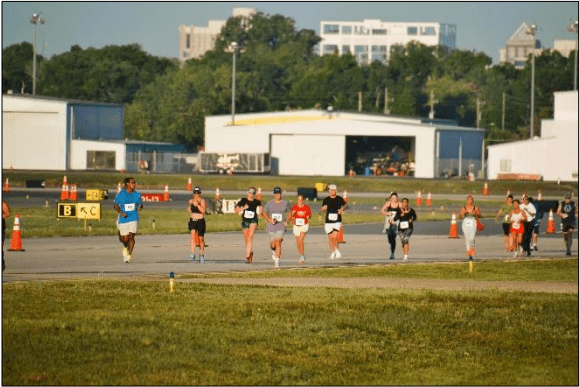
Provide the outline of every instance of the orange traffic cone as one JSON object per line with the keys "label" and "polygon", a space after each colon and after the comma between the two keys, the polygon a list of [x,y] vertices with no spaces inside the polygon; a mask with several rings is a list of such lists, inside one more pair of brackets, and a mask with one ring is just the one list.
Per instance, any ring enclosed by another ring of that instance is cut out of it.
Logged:
{"label": "orange traffic cone", "polygon": [[188,181],[186,186],[186,190],[188,191],[192,191],[192,181],[190,177],[189,176]]}
{"label": "orange traffic cone", "polygon": [[168,185],[165,185],[163,200],[166,201],[170,201],[170,198]]}
{"label": "orange traffic cone", "polygon": [[258,187],[256,197],[256,199],[261,201],[262,199],[262,192],[260,187]]}
{"label": "orange traffic cone", "polygon": [[117,194],[120,193],[121,189],[122,189],[121,184],[122,183],[118,182],[117,187]]}
{"label": "orange traffic cone", "polygon": [[5,184],[4,182],[3,191],[6,193],[10,192],[10,187],[9,180],[7,177]]}
{"label": "orange traffic cone", "polygon": [[507,192],[506,196],[507,198],[510,194],[510,189],[508,189]]}
{"label": "orange traffic cone", "polygon": [[488,184],[489,183],[485,182],[482,193],[483,193],[483,196],[489,196],[489,191]]}
{"label": "orange traffic cone", "polygon": [[542,200],[542,197],[540,189],[538,192],[537,199],[537,200],[541,201],[539,200]]}
{"label": "orange traffic cone", "polygon": [[64,175],[63,180],[63,184],[68,184],[66,175]]}
{"label": "orange traffic cone", "polygon": [[431,194],[432,193],[428,192],[426,202],[426,206],[429,207],[432,205],[432,201]]}
{"label": "orange traffic cone", "polygon": [[69,198],[69,188],[68,183],[63,183],[62,187],[60,200],[62,201],[70,199]]}
{"label": "orange traffic cone", "polygon": [[216,188],[215,196],[215,200],[220,200],[221,198],[221,197],[220,193],[219,188]]}
{"label": "orange traffic cone", "polygon": [[551,208],[550,210],[547,224],[547,228],[546,233],[549,234],[554,234],[555,232],[555,225],[553,215],[553,211]]}
{"label": "orange traffic cone", "polygon": [[451,220],[451,224],[449,234],[449,238],[458,238],[458,226],[456,220],[456,213],[457,212],[453,211]]}
{"label": "orange traffic cone", "polygon": [[347,191],[344,191],[343,196],[344,201],[348,204],[349,204],[349,199],[347,195]]}
{"label": "orange traffic cone", "polygon": [[416,206],[422,206],[422,200],[421,191],[418,191],[417,196],[415,202]]}
{"label": "orange traffic cone", "polygon": [[71,191],[69,196],[69,200],[73,201],[77,201],[78,200],[77,191],[77,184],[71,184]]}
{"label": "orange traffic cone", "polygon": [[13,231],[10,249],[7,251],[25,251],[22,247],[22,243],[20,225],[20,217],[18,213],[15,216],[14,224],[13,227]]}

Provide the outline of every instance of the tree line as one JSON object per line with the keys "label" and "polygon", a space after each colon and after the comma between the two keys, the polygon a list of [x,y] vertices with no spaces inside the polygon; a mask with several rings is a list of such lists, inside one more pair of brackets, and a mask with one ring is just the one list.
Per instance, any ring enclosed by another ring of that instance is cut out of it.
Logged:
{"label": "tree line", "polygon": [[[229,19],[217,39],[215,48],[199,59],[190,59],[181,70],[176,60],[150,56],[137,44],[84,49],[74,45],[70,51],[49,58],[37,57],[37,95],[125,104],[125,135],[130,139],[184,143],[192,150],[203,143],[204,119],[207,115],[230,114],[232,91],[232,53],[229,49],[231,42],[237,42],[239,46],[236,58],[236,113],[294,110],[331,107],[339,111],[357,111],[361,92],[363,112],[384,113],[386,104],[391,115],[427,117],[433,108],[436,118],[456,119],[461,126],[486,128],[486,138],[489,143],[527,138],[529,133],[531,73],[530,58],[523,70],[517,70],[510,64],[491,65],[491,58],[482,53],[411,43],[406,46],[393,46],[388,64],[376,61],[369,65],[358,65],[353,54],[316,56],[315,47],[321,40],[312,29],[297,30],[293,19],[279,15],[256,13],[249,22],[241,17]],[[568,59],[555,51],[545,50],[535,58],[535,112],[534,133],[540,133],[540,119],[553,117],[553,91],[573,90],[574,52]],[[3,49],[3,94],[9,89],[29,94],[32,87],[32,44],[24,42]]]}

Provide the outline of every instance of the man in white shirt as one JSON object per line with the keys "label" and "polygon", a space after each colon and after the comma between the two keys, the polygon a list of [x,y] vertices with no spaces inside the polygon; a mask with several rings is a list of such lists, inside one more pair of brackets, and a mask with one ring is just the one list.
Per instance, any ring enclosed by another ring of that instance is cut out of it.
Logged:
{"label": "man in white shirt", "polygon": [[527,256],[531,256],[531,247],[532,233],[534,224],[534,220],[536,213],[536,209],[533,203],[532,197],[524,196],[523,198],[523,202],[520,206],[520,209],[525,212],[526,217],[526,221],[524,225],[524,230],[522,247]]}

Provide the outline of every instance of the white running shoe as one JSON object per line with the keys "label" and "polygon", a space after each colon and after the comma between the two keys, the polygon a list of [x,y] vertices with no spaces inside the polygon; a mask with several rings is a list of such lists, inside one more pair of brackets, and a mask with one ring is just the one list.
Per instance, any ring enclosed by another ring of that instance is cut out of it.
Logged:
{"label": "white running shoe", "polygon": [[336,250],[335,253],[335,259],[338,259],[342,257],[342,256],[339,250]]}
{"label": "white running shoe", "polygon": [[514,256],[514,258],[517,258],[519,254],[518,251],[519,250],[515,251]]}
{"label": "white running shoe", "polygon": [[300,255],[299,264],[301,265],[305,263],[306,262],[306,258],[303,254],[301,257]]}
{"label": "white running shoe", "polygon": [[275,254],[275,250],[273,251],[272,252],[272,260],[274,260],[274,262],[277,258]]}
{"label": "white running shoe", "polygon": [[132,255],[128,255],[127,258],[128,259],[124,262],[129,263],[132,261]]}
{"label": "white running shoe", "polygon": [[190,262],[191,261],[194,261],[196,259],[196,255],[193,253],[191,253],[189,257]]}
{"label": "white running shoe", "polygon": [[123,253],[123,261],[126,263],[130,262],[129,257],[128,247],[124,247],[123,250],[122,255]]}
{"label": "white running shoe", "polygon": [[279,259],[275,259],[274,262],[274,264],[275,268],[279,268]]}
{"label": "white running shoe", "polygon": [[336,253],[334,252],[332,252],[329,259],[332,260],[334,260],[336,257]]}
{"label": "white running shoe", "polygon": [[409,255],[405,254],[403,260],[403,262],[407,262],[408,260],[408,256]]}

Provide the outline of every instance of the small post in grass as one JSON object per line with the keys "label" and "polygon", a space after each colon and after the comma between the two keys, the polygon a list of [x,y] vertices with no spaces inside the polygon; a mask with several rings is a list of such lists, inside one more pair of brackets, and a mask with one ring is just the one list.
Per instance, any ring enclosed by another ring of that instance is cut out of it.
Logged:
{"label": "small post in grass", "polygon": [[473,271],[473,261],[469,261],[469,272],[472,273]]}
{"label": "small post in grass", "polygon": [[156,228],[155,220],[154,218],[152,221],[152,228],[154,232]]}
{"label": "small post in grass", "polygon": [[170,292],[173,292],[174,290],[174,273],[172,270],[170,273]]}

